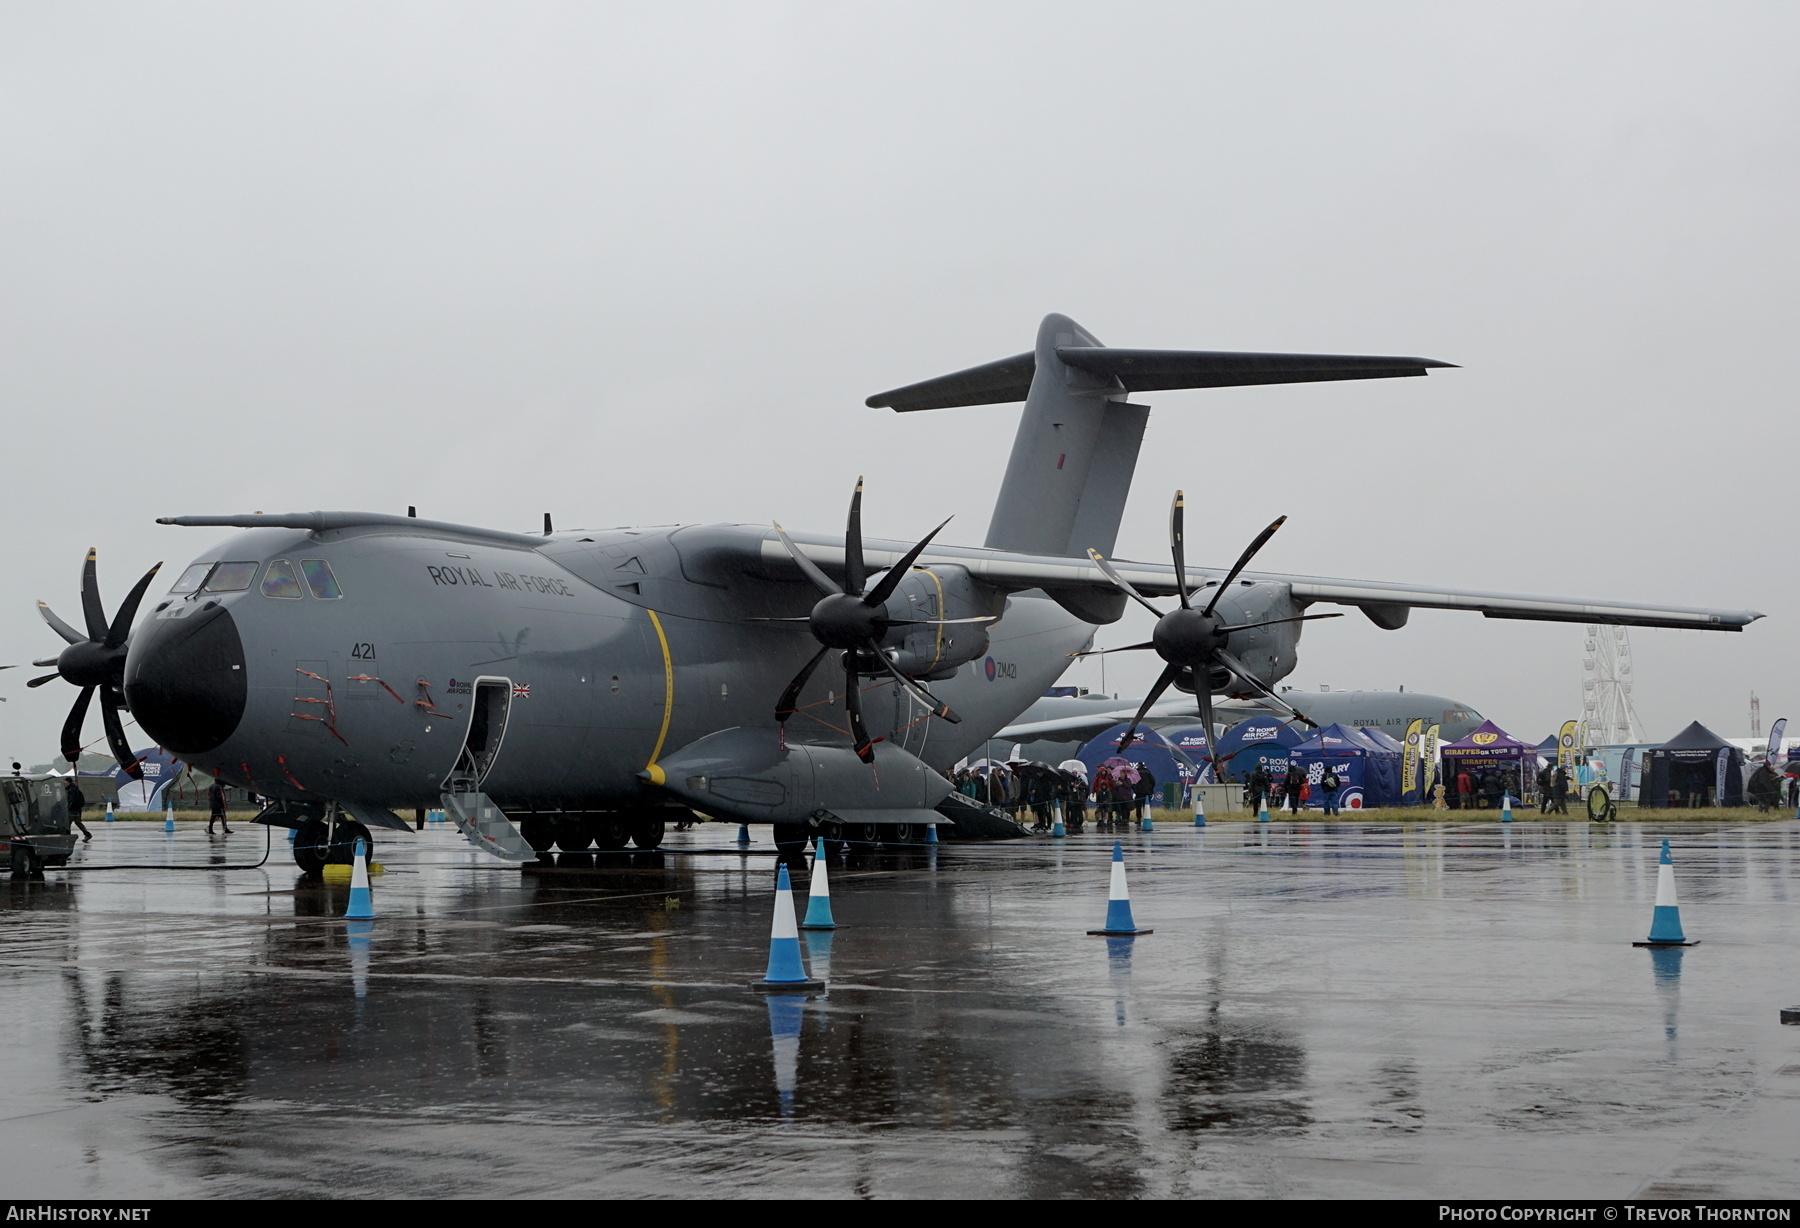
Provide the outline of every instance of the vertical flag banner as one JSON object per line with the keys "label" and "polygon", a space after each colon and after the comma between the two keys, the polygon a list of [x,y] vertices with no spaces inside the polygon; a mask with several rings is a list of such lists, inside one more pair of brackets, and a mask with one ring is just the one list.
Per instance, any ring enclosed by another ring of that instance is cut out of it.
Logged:
{"label": "vertical flag banner", "polygon": [[1557,765],[1572,772],[1575,764],[1575,746],[1577,734],[1577,723],[1574,719],[1564,722],[1559,733],[1557,752]]}
{"label": "vertical flag banner", "polygon": [[1587,758],[1590,742],[1590,738],[1588,722],[1584,719],[1579,724],[1577,742],[1580,753],[1579,758],[1583,759]]}
{"label": "vertical flag banner", "polygon": [[1721,806],[1725,805],[1726,791],[1726,779],[1731,751],[1727,748],[1721,748],[1716,754],[1716,780],[1714,796],[1714,805]]}
{"label": "vertical flag banner", "polygon": [[1620,776],[1616,793],[1616,800],[1622,801],[1631,800],[1632,784],[1632,774],[1634,765],[1635,749],[1629,748],[1624,751],[1621,759]]}
{"label": "vertical flag banner", "polygon": [[1420,750],[1423,722],[1423,718],[1415,718],[1408,727],[1405,735],[1403,753],[1401,788],[1403,804],[1410,802],[1416,804],[1422,800],[1419,784]]}
{"label": "vertical flag banner", "polygon": [[1425,732],[1422,751],[1423,767],[1423,778],[1421,792],[1423,801],[1431,798],[1438,765],[1438,747],[1440,739],[1440,725],[1434,724]]}
{"label": "vertical flag banner", "polygon": [[1776,765],[1781,749],[1787,722],[1787,718],[1783,717],[1776,720],[1771,727],[1767,743],[1767,759],[1772,768]]}

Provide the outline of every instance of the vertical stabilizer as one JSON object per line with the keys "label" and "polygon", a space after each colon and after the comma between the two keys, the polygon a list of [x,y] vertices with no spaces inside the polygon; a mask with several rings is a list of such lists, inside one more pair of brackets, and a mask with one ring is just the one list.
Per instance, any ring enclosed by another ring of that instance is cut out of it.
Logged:
{"label": "vertical stabilizer", "polygon": [[1065,363],[1057,352],[1062,347],[1101,347],[1098,340],[1065,315],[1046,315],[1038,331],[1029,390],[985,543],[990,548],[1045,555],[1083,557],[1090,547],[1110,554],[1115,541],[1149,411],[1147,407],[1126,404],[1127,390],[1116,376],[1087,373]]}

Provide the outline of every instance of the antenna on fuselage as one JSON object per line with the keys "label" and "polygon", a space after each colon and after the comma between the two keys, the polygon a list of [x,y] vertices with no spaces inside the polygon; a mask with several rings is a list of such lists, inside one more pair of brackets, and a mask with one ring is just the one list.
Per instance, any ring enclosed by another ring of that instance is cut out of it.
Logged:
{"label": "antenna on fuselage", "polygon": [[551,515],[548,511],[543,514],[543,533],[546,537],[551,535],[553,531]]}
{"label": "antenna on fuselage", "polygon": [[416,518],[416,506],[408,505],[407,516],[410,518]]}

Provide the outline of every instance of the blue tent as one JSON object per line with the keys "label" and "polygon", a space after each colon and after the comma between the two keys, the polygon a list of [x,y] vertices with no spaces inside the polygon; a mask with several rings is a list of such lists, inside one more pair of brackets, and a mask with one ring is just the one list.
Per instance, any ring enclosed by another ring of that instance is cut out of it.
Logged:
{"label": "blue tent", "polygon": [[1200,782],[1213,783],[1211,755],[1204,726],[1196,724],[1191,726],[1178,727],[1165,727],[1158,730],[1169,743],[1188,757],[1198,768]]}
{"label": "blue tent", "polygon": [[[1185,796],[1187,786],[1195,783],[1201,769],[1194,759],[1176,747],[1159,731],[1140,725],[1134,738],[1123,757],[1132,762],[1143,762],[1157,780],[1159,796],[1163,785],[1173,782],[1182,784]],[[1120,754],[1118,745],[1129,724],[1123,721],[1086,743],[1074,755],[1087,766],[1090,781],[1098,766],[1107,759]]]}
{"label": "blue tent", "polygon": [[1286,772],[1288,764],[1288,750],[1305,739],[1306,733],[1290,721],[1274,715],[1258,715],[1239,722],[1219,738],[1218,749],[1225,778],[1238,781],[1245,781],[1260,764],[1274,777]]}
{"label": "blue tent", "polygon": [[1313,787],[1308,806],[1322,806],[1318,784],[1328,763],[1334,768],[1342,783],[1338,797],[1339,807],[1350,810],[1397,805],[1401,803],[1400,778],[1401,754],[1382,747],[1362,730],[1337,724],[1322,727],[1290,751],[1291,758],[1305,770]]}

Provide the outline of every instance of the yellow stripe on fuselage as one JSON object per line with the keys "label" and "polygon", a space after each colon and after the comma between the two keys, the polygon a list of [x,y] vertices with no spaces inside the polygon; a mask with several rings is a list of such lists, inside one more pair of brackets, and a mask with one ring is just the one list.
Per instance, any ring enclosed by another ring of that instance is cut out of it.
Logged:
{"label": "yellow stripe on fuselage", "polygon": [[659,641],[663,663],[665,682],[665,696],[660,730],[645,770],[655,770],[657,760],[663,747],[671,724],[674,692],[674,678],[672,658],[668,641],[656,610],[646,609]]}

